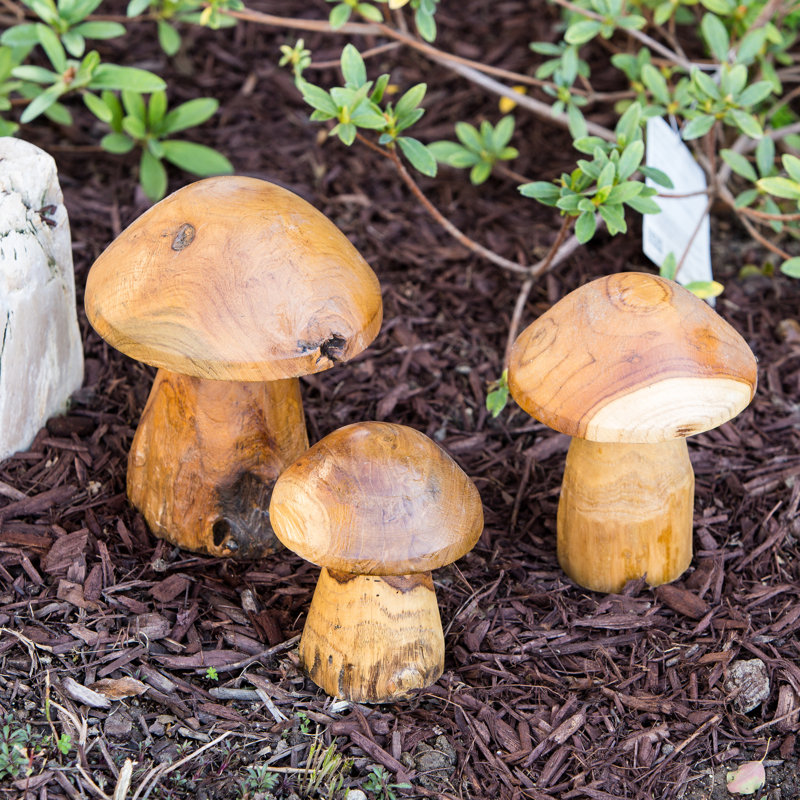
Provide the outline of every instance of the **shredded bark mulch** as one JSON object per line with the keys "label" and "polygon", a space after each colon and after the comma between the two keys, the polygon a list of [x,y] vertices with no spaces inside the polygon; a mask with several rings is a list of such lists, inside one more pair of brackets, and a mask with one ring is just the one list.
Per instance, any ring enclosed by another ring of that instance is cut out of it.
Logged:
{"label": "shredded bark mulch", "polygon": [[[81,294],[90,264],[115,236],[149,206],[135,184],[134,160],[110,156],[95,147],[102,126],[77,110],[73,129],[33,125],[25,136],[55,155],[71,221],[87,377],[66,416],[51,419],[28,450],[0,463],[0,717],[0,740],[27,747],[31,775],[0,778],[0,798],[112,797],[127,758],[133,763],[129,798],[205,798],[331,796],[332,789],[362,788],[371,797],[586,799],[679,797],[726,798],[725,772],[745,761],[765,758],[767,798],[800,798],[797,733],[800,713],[800,338],[797,327],[800,284],[783,277],[738,279],[739,267],[765,258],[728,219],[714,221],[714,268],[726,287],[716,309],[742,333],[759,359],[759,389],[751,406],[730,424],[688,440],[697,482],[694,561],[680,581],[653,590],[640,580],[609,596],[583,591],[562,574],[555,557],[555,515],[567,441],[511,405],[495,420],[484,409],[487,384],[500,375],[505,339],[521,280],[468,252],[434,224],[379,155],[320,136],[287,73],[277,67],[279,45],[295,35],[247,24],[216,32],[186,29],[184,50],[172,61],[159,52],[151,27],[139,23],[125,40],[101,44],[104,56],[155,70],[169,79],[171,103],[206,94],[221,99],[220,113],[192,136],[226,153],[241,173],[275,181],[313,202],[351,238],[381,279],[386,319],[377,341],[355,361],[301,381],[311,442],[349,422],[379,418],[414,426],[442,445],[476,482],[484,502],[486,529],[473,552],[434,575],[446,637],[446,667],[442,680],[407,702],[371,707],[330,700],[302,675],[295,651],[319,570],[287,551],[255,563],[200,557],[154,539],[125,496],[126,457],[155,371],[107,347],[87,324]],[[430,198],[457,226],[510,259],[541,257],[559,228],[558,215],[518,196],[515,181],[499,176],[477,189],[460,173],[442,168],[439,179],[419,181]],[[551,20],[519,0],[442,2],[438,16],[442,48],[516,70],[530,69],[528,41],[547,36]],[[416,54],[395,50],[369,59],[370,74],[388,71],[401,87],[428,81],[427,114],[416,133],[424,142],[451,136],[455,120],[499,119],[497,100]],[[567,292],[591,278],[619,270],[653,271],[634,229],[622,240],[599,236],[536,286],[524,311],[524,326]],[[570,145],[561,129],[518,111],[514,144],[523,152],[513,168],[533,179],[550,178],[573,163]],[[337,59],[344,39],[305,34],[317,62]],[[330,8],[287,1],[263,4],[272,13],[321,17]],[[320,765],[330,744],[342,760],[330,776]],[[324,86],[336,77],[324,68],[308,74]],[[401,788],[378,788],[376,767]],[[170,190],[191,179],[171,171]],[[275,768],[275,786],[258,771]]]}

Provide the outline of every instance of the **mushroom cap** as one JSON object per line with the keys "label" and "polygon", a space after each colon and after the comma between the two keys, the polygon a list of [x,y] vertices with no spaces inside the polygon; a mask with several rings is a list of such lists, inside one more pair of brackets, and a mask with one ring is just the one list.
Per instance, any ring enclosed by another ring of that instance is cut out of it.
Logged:
{"label": "mushroom cap", "polygon": [[562,433],[598,442],[656,442],[688,436],[713,428],[737,415],[752,399],[757,381],[756,360],[743,338],[703,301],[673,281],[645,273],[628,272],[598,278],[568,294],[523,331],[512,346],[507,379],[512,396],[527,413]]}
{"label": "mushroom cap", "polygon": [[428,571],[456,560],[472,548],[482,532],[484,515],[476,486],[448,454],[425,435],[407,426],[380,422],[361,422],[338,429],[318,442],[283,472],[274,486],[270,506],[270,519],[276,534],[287,547],[318,566],[354,574],[397,575]]}
{"label": "mushroom cap", "polygon": [[379,280],[348,239],[324,215],[294,193],[265,181],[246,177],[226,176],[205,179],[185,186],[150,208],[127,228],[94,263],[87,278],[85,303],[88,319],[99,334],[115,348],[140,361],[178,373],[207,379],[263,381],[294,377],[324,370],[361,352],[376,336],[383,318]]}

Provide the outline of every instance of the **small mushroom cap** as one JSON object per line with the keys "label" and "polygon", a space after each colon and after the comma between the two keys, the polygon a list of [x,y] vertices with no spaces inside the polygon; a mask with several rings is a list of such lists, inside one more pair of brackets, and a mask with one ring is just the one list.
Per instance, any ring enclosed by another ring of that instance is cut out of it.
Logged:
{"label": "small mushroom cap", "polygon": [[457,560],[474,546],[484,526],[480,497],[474,484],[449,455],[422,433],[402,425],[378,422],[361,422],[344,427],[323,438],[283,472],[273,488],[269,518],[280,541],[311,563],[352,574],[397,575],[428,571]]}
{"label": "small mushroom cap", "polygon": [[131,224],[94,263],[87,278],[85,304],[89,322],[106,341],[130,357],[170,371],[207,379],[251,381],[274,380],[318,372],[359,354],[377,335],[383,314],[378,279],[351,243],[324,214],[293,193],[263,180],[225,175],[189,184],[156,204]]}
{"label": "small mushroom cap", "polygon": [[517,403],[530,415],[562,433],[599,442],[653,443],[688,436],[716,427],[738,414],[752,400],[757,380],[755,357],[742,337],[707,304],[676,283],[650,274],[630,272],[601,277],[569,293],[521,333],[512,349],[508,370],[509,388]]}

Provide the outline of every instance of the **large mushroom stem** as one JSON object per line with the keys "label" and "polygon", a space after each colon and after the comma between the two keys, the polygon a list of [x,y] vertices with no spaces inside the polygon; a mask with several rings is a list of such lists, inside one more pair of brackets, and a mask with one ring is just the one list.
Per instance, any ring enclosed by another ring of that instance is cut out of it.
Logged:
{"label": "large mushroom stem", "polygon": [[154,534],[187,549],[222,556],[257,558],[281,547],[272,530],[267,510],[273,484],[281,472],[307,449],[308,443],[298,380],[294,378],[265,382],[216,381],[185,376],[160,369],[156,376],[129,454],[127,485],[129,499],[140,510]]}
{"label": "large mushroom stem", "polygon": [[379,703],[401,699],[414,690],[431,685],[442,675],[444,660],[444,637],[431,572],[425,572],[399,576],[357,575],[323,568],[311,604],[299,647],[302,665],[312,680],[330,695],[357,702]]}
{"label": "large mushroom stem", "polygon": [[689,566],[692,555],[692,534],[694,478],[685,438],[647,444],[601,443],[573,438],[567,456],[557,520],[559,563],[569,577],[583,587],[602,592],[619,592],[628,580],[645,577],[648,583],[655,586],[675,580]]}

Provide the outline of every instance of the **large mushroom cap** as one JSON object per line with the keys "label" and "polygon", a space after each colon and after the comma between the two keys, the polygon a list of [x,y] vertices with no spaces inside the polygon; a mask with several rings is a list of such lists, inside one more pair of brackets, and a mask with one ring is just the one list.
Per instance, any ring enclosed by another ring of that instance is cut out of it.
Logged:
{"label": "large mushroom cap", "polygon": [[425,435],[407,426],[377,422],[351,424],[326,436],[281,474],[273,490],[269,513],[275,533],[286,546],[314,564],[354,574],[397,575],[431,570],[456,560],[474,546],[483,528],[483,511],[476,487],[450,456]]}
{"label": "large mushroom cap", "polygon": [[86,281],[85,305],[90,324],[113,346],[133,358],[170,371],[203,378],[248,381],[266,381],[322,371],[361,352],[378,333],[382,316],[380,289],[375,274],[345,236],[326,217],[303,199],[276,185],[254,178],[225,176],[202,180],[180,189],[145,212],[120,235],[95,262]]}
{"label": "large mushroom cap", "polygon": [[520,334],[513,347],[508,372],[511,395],[527,413],[560,432],[599,442],[657,442],[691,435],[716,427],[739,413],[751,401],[757,381],[755,358],[742,337],[704,302],[674,282],[648,274],[629,272],[599,278],[568,294]]}

